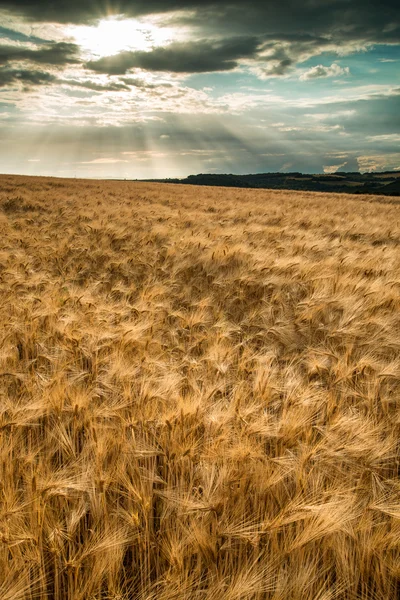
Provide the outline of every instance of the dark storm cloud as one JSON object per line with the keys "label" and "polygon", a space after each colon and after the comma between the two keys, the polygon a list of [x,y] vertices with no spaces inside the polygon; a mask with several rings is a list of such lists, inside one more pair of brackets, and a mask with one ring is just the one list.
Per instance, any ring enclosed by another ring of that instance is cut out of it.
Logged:
{"label": "dark storm cloud", "polygon": [[[216,8],[221,11],[221,3],[216,0],[152,0],[148,1],[138,0],[59,0],[55,2],[51,0],[46,0],[38,2],[34,0],[0,0],[0,7],[16,14],[22,15],[29,19],[49,22],[72,23],[83,23],[112,14],[122,14],[134,16],[183,10],[197,10],[201,8]],[[234,0],[223,6],[223,11],[232,7],[243,6]]]}
{"label": "dark storm cloud", "polygon": [[177,11],[191,11],[179,17],[207,30],[215,27],[218,31],[280,33],[310,32],[322,34],[330,32],[349,38],[363,38],[367,35],[388,41],[399,41],[399,17],[398,2],[394,0],[308,0],[282,0],[278,2],[249,2],[244,4],[241,0],[229,0],[223,3],[218,0],[60,0],[0,0],[0,9],[5,9],[31,20],[66,23],[86,23],[111,14],[124,14],[128,16],[134,16]]}
{"label": "dark storm cloud", "polygon": [[[178,73],[195,73],[233,70],[237,65],[237,61],[244,58],[255,58],[261,41],[264,45],[259,54],[260,75],[280,76],[285,74],[298,62],[308,57],[320,54],[326,49],[346,52],[346,47],[352,43],[400,43],[400,14],[397,1],[391,0],[336,0],[283,0],[276,2],[249,2],[244,5],[242,0],[229,0],[223,3],[219,0],[61,0],[55,1],[9,0],[0,0],[0,9],[5,9],[32,21],[68,23],[90,23],[110,15],[140,16],[162,13],[166,14],[166,21],[181,25],[189,25],[197,38],[213,40],[220,39],[219,46],[213,42],[200,41],[184,44],[172,44],[165,48],[157,48],[150,52],[126,52],[89,63],[88,68],[96,72],[117,75],[126,73],[130,68],[141,68],[151,71],[168,71]],[[36,62],[45,62],[46,55],[41,61],[38,53]],[[47,55],[52,55],[49,48]]]}
{"label": "dark storm cloud", "polygon": [[[113,14],[123,14],[127,16],[141,16],[167,12],[166,21],[191,27],[194,36],[204,40],[185,44],[174,44],[148,52],[127,52],[88,63],[88,68],[99,73],[121,75],[133,68],[141,68],[146,70],[182,73],[193,73],[227,71],[234,69],[242,58],[258,58],[259,75],[268,77],[285,75],[297,62],[322,53],[326,50],[347,52],[348,44],[383,43],[400,44],[400,14],[397,3],[393,0],[322,0],[282,0],[278,2],[248,2],[244,6],[242,0],[229,0],[223,3],[218,0],[69,0],[47,1],[17,0],[0,0],[0,9],[5,9],[33,21],[68,23],[89,23]],[[55,49],[39,50],[35,62],[50,62]],[[59,61],[72,62],[73,55],[66,56],[60,51]],[[215,44],[215,39],[223,40]]]}
{"label": "dark storm cloud", "polygon": [[318,54],[333,44],[331,39],[305,34],[288,34],[280,36],[279,41],[272,41],[272,36],[244,36],[221,40],[204,40],[192,42],[170,44],[166,47],[158,47],[150,51],[125,51],[118,54],[87,63],[85,67],[98,73],[113,75],[121,75],[134,68],[139,68],[149,71],[154,71],[180,73],[201,73],[232,70],[237,67],[240,60],[247,59],[255,60],[260,72],[268,76],[280,76],[286,74],[296,63],[300,57]]}
{"label": "dark storm cloud", "polygon": [[0,68],[0,88],[3,87],[18,83],[22,83],[25,88],[52,83],[56,80],[56,77],[49,73],[38,71],[14,69],[8,69]]}
{"label": "dark storm cloud", "polygon": [[302,41],[309,33],[313,37],[330,36],[333,41],[364,40],[391,43],[400,42],[400,18],[397,0],[383,0],[379,3],[375,0],[307,0],[300,2],[296,0],[284,0],[273,2],[248,2],[244,6],[242,2],[233,0],[222,5],[209,3],[202,4],[198,3],[199,9],[191,13],[184,13],[176,17],[178,22],[191,25],[212,32],[229,31],[233,34],[243,33],[264,34],[275,40]]}
{"label": "dark storm cloud", "polygon": [[[124,83],[113,82],[111,81],[103,84],[88,80],[65,79],[59,78],[50,73],[39,71],[33,71],[24,69],[6,68],[0,68],[0,87],[4,87],[21,82],[26,86],[32,87],[45,84],[59,84],[74,88],[80,88],[98,92],[127,92],[132,91],[130,87]],[[2,103],[0,103],[0,111]]]}
{"label": "dark storm cloud", "polygon": [[45,64],[57,66],[63,66],[69,64],[74,64],[79,62],[77,55],[79,50],[78,46],[72,43],[61,42],[57,43],[49,43],[44,46],[37,49],[33,49],[19,46],[4,45],[0,46],[0,65],[4,65],[11,62],[24,60],[40,64]]}
{"label": "dark storm cloud", "polygon": [[87,63],[86,67],[96,72],[116,75],[121,75],[133,68],[139,68],[151,71],[161,71],[179,73],[196,73],[222,71],[228,71],[236,68],[238,59],[253,57],[256,53],[259,46],[259,40],[253,37],[239,38],[230,39],[217,42],[199,41],[200,42],[174,43],[164,48],[160,47],[148,52],[141,51],[131,52],[126,52]]}

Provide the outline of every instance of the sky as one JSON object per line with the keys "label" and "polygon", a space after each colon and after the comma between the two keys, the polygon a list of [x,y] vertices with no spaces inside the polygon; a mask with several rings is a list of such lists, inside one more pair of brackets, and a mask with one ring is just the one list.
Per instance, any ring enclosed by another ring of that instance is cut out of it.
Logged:
{"label": "sky", "polygon": [[0,172],[7,173],[55,176],[134,179],[180,177],[198,173],[324,172],[400,170],[400,11],[396,0],[286,0],[257,2],[233,0],[51,0],[0,0]]}

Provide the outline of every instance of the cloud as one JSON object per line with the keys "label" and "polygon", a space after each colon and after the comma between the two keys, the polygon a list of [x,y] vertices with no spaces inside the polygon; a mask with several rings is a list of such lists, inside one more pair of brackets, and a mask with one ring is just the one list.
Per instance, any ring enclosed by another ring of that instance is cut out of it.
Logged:
{"label": "cloud", "polygon": [[342,67],[336,63],[334,63],[330,66],[317,65],[313,67],[306,71],[300,76],[300,80],[304,81],[312,79],[331,77],[337,77],[347,75],[351,74],[350,73],[349,67]]}
{"label": "cloud", "polygon": [[54,83],[59,81],[56,76],[51,73],[28,68],[25,64],[19,68],[16,64],[21,62],[26,63],[41,64],[56,67],[64,67],[71,64],[79,63],[77,56],[80,48],[75,44],[66,42],[48,42],[47,44],[36,49],[29,48],[18,45],[0,45],[0,87],[4,87],[18,83],[24,84],[24,90],[39,85]]}
{"label": "cloud", "polygon": [[[106,157],[114,157],[114,150],[141,152],[156,170],[163,160],[160,150],[172,169],[174,159],[180,174],[203,171],[206,151],[214,169],[230,172],[290,169],[314,172],[324,169],[358,170],[357,156],[365,167],[384,164],[385,157],[398,151],[400,119],[397,73],[389,66],[381,65],[379,61],[396,59],[400,42],[400,16],[396,2],[384,0],[379,4],[371,0],[285,0],[264,3],[233,0],[40,0],[0,0],[0,39],[0,84],[3,99],[12,103],[1,107],[2,165],[10,164],[13,171],[29,139],[32,147],[27,156],[35,156],[38,126],[52,133],[42,150],[57,172],[60,158],[69,152],[71,165],[76,159],[76,149],[79,144],[79,158],[87,167],[87,172],[115,172],[104,163]],[[146,36],[146,45],[137,44],[134,30],[122,53],[103,58],[108,39],[99,36],[100,29],[63,26],[67,23],[95,25],[98,19],[121,13],[138,20],[124,22]],[[379,67],[379,78],[366,75],[371,67]],[[332,78],[340,78],[351,85],[332,85]],[[75,33],[83,48],[70,43]],[[352,62],[342,57],[359,52]],[[311,81],[318,78],[318,95]],[[31,95],[23,94],[27,89],[35,89]],[[173,159],[178,148],[183,155]],[[276,78],[268,84],[259,80]]]}
{"label": "cloud", "polygon": [[113,81],[103,84],[88,80],[64,79],[58,79],[56,82],[71,87],[78,87],[98,92],[110,92],[131,91],[131,88],[129,86],[122,83],[112,82]]}
{"label": "cloud", "polygon": [[132,77],[121,77],[120,79],[124,84],[143,90],[149,90],[163,88],[169,89],[177,88],[173,84],[169,82],[151,83],[143,79]]}
{"label": "cloud", "polygon": [[374,142],[389,142],[400,143],[400,133],[391,133],[389,134],[369,136],[368,135],[368,139]]}
{"label": "cloud", "polygon": [[50,42],[43,46],[37,49],[33,49],[21,46],[5,45],[0,46],[0,65],[5,65],[11,62],[20,61],[27,61],[40,64],[46,64],[56,66],[64,66],[70,64],[75,64],[79,62],[78,54],[80,49],[76,44],[64,42]]}
{"label": "cloud", "polygon": [[284,59],[273,59],[265,61],[260,60],[261,64],[254,67],[253,70],[261,79],[272,77],[277,77],[285,75],[289,70],[291,66],[292,67],[294,60],[288,57]]}
{"label": "cloud", "polygon": [[393,154],[377,155],[362,155],[357,158],[358,163],[360,172],[375,172],[379,171],[400,170],[400,153],[391,153]]}
{"label": "cloud", "polygon": [[56,77],[49,73],[37,71],[14,69],[8,69],[0,68],[0,88],[11,84],[22,83],[26,89],[33,86],[49,84],[56,81]]}
{"label": "cloud", "polygon": [[89,69],[99,73],[114,75],[122,75],[135,68],[158,72],[187,73],[199,73],[232,70],[237,67],[239,59],[255,57],[260,41],[255,37],[245,37],[243,38],[235,38],[218,41],[211,41],[203,40],[196,42],[173,43],[165,47],[157,47],[150,51],[122,52],[116,55],[102,58],[96,61],[90,61],[85,66]]}
{"label": "cloud", "polygon": [[[22,16],[29,20],[46,22],[63,23],[73,23],[88,22],[101,16],[103,11],[96,8],[96,3],[92,0],[87,0],[86,2],[75,0],[59,0],[55,2],[48,0],[41,0],[39,3],[31,0],[0,0],[0,9],[6,10],[16,15]],[[114,6],[116,6],[116,2],[113,2]]]}
{"label": "cloud", "polygon": [[[39,2],[31,0],[0,0],[0,8],[29,20],[51,23],[84,23],[93,24],[100,19],[112,15],[123,14],[128,17],[157,16],[158,23],[185,27],[189,29],[192,41],[185,44],[172,44],[164,48],[155,48],[149,52],[125,52],[88,63],[88,67],[96,72],[121,75],[133,68],[141,68],[150,71],[181,73],[196,73],[234,70],[240,60],[254,59],[253,72],[262,78],[279,77],[287,74],[295,65],[326,51],[344,55],[377,43],[400,44],[400,19],[397,4],[394,0],[382,0],[379,4],[370,0],[306,0],[300,4],[297,0],[283,0],[273,3],[249,2],[244,9],[242,0],[229,0],[223,3],[217,0],[83,0],[43,0]],[[305,79],[333,76],[321,65],[321,69],[303,75]],[[232,38],[232,46],[227,42],[227,38]],[[160,20],[160,13],[166,15]],[[247,43],[249,48],[242,48]]]}
{"label": "cloud", "polygon": [[93,160],[87,161],[82,161],[75,163],[78,164],[108,164],[125,163],[130,162],[124,159],[113,158],[113,157],[108,158],[104,157],[105,158],[98,158]]}
{"label": "cloud", "polygon": [[27,42],[35,44],[42,44],[48,41],[35,36],[25,34],[11,29],[0,26],[0,39],[5,38],[13,41],[22,42]]}
{"label": "cloud", "polygon": [[271,7],[271,3],[248,3],[244,8],[242,0],[229,0],[222,4],[217,0],[72,0],[0,0],[0,8],[36,21],[67,23],[83,23],[114,14],[123,14],[133,16],[182,11],[187,13],[179,16],[187,21],[209,21],[210,15],[214,17],[213,23],[209,22],[210,28],[213,24],[220,29],[223,24],[228,30],[258,27],[259,31],[265,31],[272,27],[276,31],[314,31],[332,28],[337,31],[339,25],[343,25],[343,32],[350,36],[355,32],[366,31],[365,25],[387,37],[398,35],[399,16],[397,0],[382,0],[378,3],[372,1],[354,0],[306,0],[300,4],[297,0],[282,0]]}
{"label": "cloud", "polygon": [[331,40],[320,36],[313,36],[300,33],[288,35],[281,34],[264,36],[264,42],[257,57],[257,61],[252,68],[253,72],[261,78],[261,79],[285,75],[296,63],[305,61],[316,53],[327,50],[332,44]]}
{"label": "cloud", "polygon": [[340,169],[347,165],[347,161],[337,165],[324,166],[323,169],[324,173],[329,174],[334,174]]}

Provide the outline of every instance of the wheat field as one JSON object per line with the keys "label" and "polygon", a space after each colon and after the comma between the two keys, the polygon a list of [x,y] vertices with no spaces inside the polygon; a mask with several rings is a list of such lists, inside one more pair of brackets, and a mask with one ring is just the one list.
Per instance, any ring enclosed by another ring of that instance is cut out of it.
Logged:
{"label": "wheat field", "polygon": [[399,199],[390,198],[260,190],[245,190],[128,182],[106,182],[0,176],[0,600],[395,600],[400,593],[400,258]]}

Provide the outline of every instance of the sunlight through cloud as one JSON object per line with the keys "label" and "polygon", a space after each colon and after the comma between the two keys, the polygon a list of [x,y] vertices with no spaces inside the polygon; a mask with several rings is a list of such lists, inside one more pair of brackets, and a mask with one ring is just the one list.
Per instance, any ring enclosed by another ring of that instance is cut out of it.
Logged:
{"label": "sunlight through cloud", "polygon": [[172,39],[173,33],[172,28],[161,28],[149,22],[144,23],[136,19],[127,19],[120,16],[113,16],[101,20],[96,26],[76,25],[66,27],[66,34],[73,37],[76,43],[80,45],[82,49],[91,55],[101,57],[110,56],[126,50],[134,50],[147,51],[151,50],[154,46],[165,45]]}

